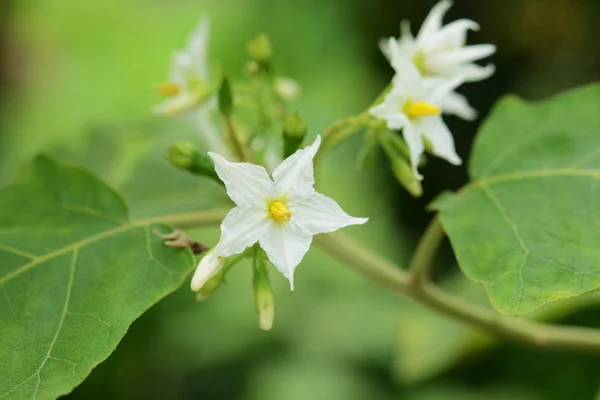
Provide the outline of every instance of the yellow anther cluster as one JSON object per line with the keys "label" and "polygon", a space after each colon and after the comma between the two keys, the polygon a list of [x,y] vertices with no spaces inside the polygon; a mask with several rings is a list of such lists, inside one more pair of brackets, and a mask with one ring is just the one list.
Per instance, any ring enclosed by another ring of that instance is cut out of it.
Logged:
{"label": "yellow anther cluster", "polygon": [[291,220],[292,213],[284,202],[280,201],[275,201],[270,206],[269,210],[273,218],[285,222]]}
{"label": "yellow anther cluster", "polygon": [[178,95],[181,91],[181,90],[180,86],[173,82],[166,82],[162,84],[161,84],[159,88],[159,92],[163,95],[167,97],[170,97]]}
{"label": "yellow anther cluster", "polygon": [[441,115],[441,109],[437,106],[429,103],[423,102],[408,102],[403,109],[404,112],[409,118],[414,119],[426,116],[436,116]]}

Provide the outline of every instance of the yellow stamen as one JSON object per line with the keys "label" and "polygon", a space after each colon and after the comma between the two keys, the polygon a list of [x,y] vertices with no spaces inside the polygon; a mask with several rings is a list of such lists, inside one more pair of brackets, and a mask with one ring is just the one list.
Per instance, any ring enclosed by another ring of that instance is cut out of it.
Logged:
{"label": "yellow stamen", "polygon": [[269,209],[272,217],[278,220],[285,222],[291,220],[292,213],[289,209],[286,204],[281,201],[276,201],[271,204]]}
{"label": "yellow stamen", "polygon": [[181,91],[181,90],[180,86],[173,82],[168,81],[160,85],[159,90],[159,92],[163,95],[167,97],[170,97],[178,95]]}
{"label": "yellow stamen", "polygon": [[404,113],[410,118],[413,119],[426,116],[434,116],[441,115],[441,109],[437,106],[429,103],[423,102],[408,102],[403,109]]}

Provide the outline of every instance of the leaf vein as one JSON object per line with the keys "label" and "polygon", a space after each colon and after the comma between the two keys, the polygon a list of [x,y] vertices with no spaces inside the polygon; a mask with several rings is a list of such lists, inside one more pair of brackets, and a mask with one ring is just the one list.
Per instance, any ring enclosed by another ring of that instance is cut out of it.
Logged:
{"label": "leaf vein", "polygon": [[3,251],[11,253],[27,258],[34,260],[38,258],[38,256],[28,252],[19,249],[11,246],[0,244],[0,251]]}
{"label": "leaf vein", "polygon": [[93,216],[99,218],[104,219],[117,224],[123,224],[123,222],[127,222],[127,220],[120,219],[102,211],[90,208],[89,207],[75,204],[65,203],[60,204],[64,210],[69,211],[76,212]]}
{"label": "leaf vein", "polygon": [[47,354],[36,372],[38,378],[34,394],[33,394],[32,398],[36,398],[39,390],[39,386],[41,382],[41,372],[51,355],[58,338],[62,330],[67,314],[70,302],[77,264],[79,249],[75,247],[69,272],[69,279],[66,292],[65,301],[57,329],[55,334],[49,346]]}

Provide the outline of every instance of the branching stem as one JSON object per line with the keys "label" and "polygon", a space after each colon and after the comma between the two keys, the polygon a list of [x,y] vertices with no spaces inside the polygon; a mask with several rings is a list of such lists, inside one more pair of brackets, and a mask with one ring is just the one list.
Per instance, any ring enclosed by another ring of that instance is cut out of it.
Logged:
{"label": "branching stem", "polygon": [[[470,324],[494,336],[532,347],[575,351],[600,353],[600,330],[581,327],[555,326],[518,318],[503,316],[490,309],[470,303],[462,299],[444,292],[438,287],[422,278],[415,285],[415,276],[425,276],[443,235],[439,220],[435,218],[423,237],[412,260],[410,270],[406,271],[387,260],[373,253],[341,232],[317,236],[314,241],[333,256],[355,270],[383,287],[412,299],[438,312]],[[195,213],[178,214],[144,220],[144,222],[159,222],[187,228],[218,225],[227,212],[223,210],[213,210]]]}

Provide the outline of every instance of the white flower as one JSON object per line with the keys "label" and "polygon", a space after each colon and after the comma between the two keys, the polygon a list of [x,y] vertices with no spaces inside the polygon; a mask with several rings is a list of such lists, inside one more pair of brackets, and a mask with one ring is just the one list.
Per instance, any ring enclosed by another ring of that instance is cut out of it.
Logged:
{"label": "white flower", "polygon": [[154,109],[157,114],[168,116],[173,116],[188,111],[199,104],[210,78],[208,54],[208,46],[210,25],[208,18],[202,18],[190,38],[186,50],[178,51],[173,55],[168,81],[162,84],[160,88],[161,93],[169,98]]}
{"label": "white flower", "polygon": [[402,130],[403,136],[409,148],[412,169],[417,179],[423,179],[417,169],[420,157],[424,150],[423,136],[429,141],[435,154],[456,165],[461,164],[461,160],[456,153],[452,135],[442,119],[441,100],[450,92],[462,83],[462,79],[458,78],[447,80],[426,80],[421,77],[412,63],[401,57],[394,57],[394,66],[398,72],[394,78],[392,90],[386,96],[383,102],[370,109],[371,115],[385,120],[388,128],[392,130]]}
{"label": "white flower", "polygon": [[215,96],[211,96],[211,80],[209,58],[210,23],[207,17],[202,17],[190,38],[186,49],[175,52],[172,59],[168,81],[159,86],[160,91],[167,99],[154,107],[153,111],[160,116],[175,117],[182,116],[191,122],[201,134],[206,141],[210,149],[228,154],[226,147],[219,130],[214,121],[214,117],[217,110],[217,102]]}
{"label": "white flower", "polygon": [[191,285],[191,289],[196,292],[200,290],[206,283],[209,280],[217,274],[222,269],[225,264],[226,259],[223,257],[214,257],[212,252],[204,256],[199,263],[194,274],[192,278]]}
{"label": "white flower", "polygon": [[[412,35],[408,21],[403,21],[401,25],[401,35],[400,39],[383,40],[380,44],[381,49],[390,60],[392,51],[395,47],[403,57],[413,62],[423,76],[449,78],[464,77],[464,82],[471,82],[485,79],[492,75],[495,69],[492,63],[482,67],[473,62],[491,55],[497,50],[492,44],[466,45],[466,38],[468,30],[479,30],[479,25],[471,20],[463,19],[455,21],[443,26],[442,21],[445,14],[452,4],[451,0],[442,0],[434,6],[425,20],[416,38]],[[443,108],[448,112],[456,115],[464,119],[472,119],[476,118],[476,112],[468,103],[465,97],[452,91],[442,101]]]}
{"label": "white flower", "polygon": [[313,159],[320,145],[320,136],[312,145],[298,151],[283,161],[274,171],[271,179],[264,167],[247,163],[233,163],[214,153],[209,153],[215,163],[216,172],[225,184],[229,196],[236,205],[227,215],[221,225],[221,237],[212,254],[213,257],[227,257],[241,252],[258,241],[272,263],[289,280],[293,291],[293,274],[296,267],[310,247],[313,235],[331,232],[346,226],[365,223],[368,219],[352,217],[345,213],[335,201],[319,193],[314,190]]}

